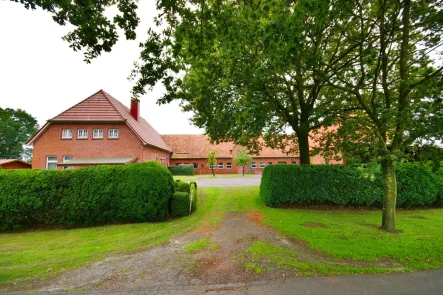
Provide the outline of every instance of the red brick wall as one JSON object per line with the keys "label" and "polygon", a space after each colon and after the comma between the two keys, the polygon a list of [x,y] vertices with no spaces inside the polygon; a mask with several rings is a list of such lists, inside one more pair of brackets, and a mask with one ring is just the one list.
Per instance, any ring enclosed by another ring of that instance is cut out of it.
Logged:
{"label": "red brick wall", "polygon": [[[194,169],[195,174],[211,174],[212,172],[208,164],[207,159],[172,159],[170,165],[174,166],[178,164],[191,164],[198,163],[198,168]],[[253,158],[252,162],[256,162],[257,168],[251,168],[251,174],[262,174],[264,168],[260,168],[260,162],[262,162],[267,166],[270,161],[274,165],[280,162],[285,162],[286,164],[290,164],[293,162],[299,163],[299,158],[293,158],[295,157],[287,158]],[[225,158],[226,159],[217,159],[217,163],[223,163],[224,168],[218,168],[218,164],[214,170],[216,174],[242,174],[242,166],[235,165],[233,158],[229,159]],[[232,168],[226,168],[226,163],[232,163]],[[245,173],[249,172],[248,171],[248,167],[245,167]]]}
{"label": "red brick wall", "polygon": [[[32,168],[37,169],[46,169],[46,164],[47,156],[57,156],[58,163],[62,161],[64,156],[74,156],[74,158],[110,158],[135,157],[140,161],[156,160],[151,155],[156,151],[164,157],[169,153],[150,147],[143,146],[141,141],[125,123],[52,123],[34,142]],[[77,139],[77,129],[88,129],[88,139]],[[119,139],[108,139],[108,129],[119,129]],[[73,134],[72,139],[62,139],[62,129],[73,129]],[[103,139],[93,139],[93,129],[103,129]]]}
{"label": "red brick wall", "polygon": [[31,169],[30,165],[28,165],[24,163],[18,161],[16,162],[12,162],[1,165],[0,166],[3,169]]}

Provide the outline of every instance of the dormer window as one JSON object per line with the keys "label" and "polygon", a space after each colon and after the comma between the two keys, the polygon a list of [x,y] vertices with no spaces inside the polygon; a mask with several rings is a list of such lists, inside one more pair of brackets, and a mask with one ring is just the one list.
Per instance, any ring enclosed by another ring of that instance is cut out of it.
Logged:
{"label": "dormer window", "polygon": [[72,129],[62,129],[62,138],[65,139],[71,139],[72,137]]}
{"label": "dormer window", "polygon": [[88,130],[86,129],[78,129],[78,138],[81,139],[87,139],[88,137]]}

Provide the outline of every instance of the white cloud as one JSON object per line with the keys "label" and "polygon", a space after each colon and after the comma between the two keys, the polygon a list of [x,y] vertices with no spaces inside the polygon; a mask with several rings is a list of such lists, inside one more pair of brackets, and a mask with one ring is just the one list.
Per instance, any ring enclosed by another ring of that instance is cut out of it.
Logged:
{"label": "white cloud", "polygon": [[[137,41],[126,41],[123,35],[120,40],[114,47],[111,53],[105,53],[90,64],[84,63],[82,53],[73,51],[61,37],[70,31],[70,27],[61,27],[53,21],[50,13],[40,10],[33,11],[25,9],[22,4],[0,0],[0,107],[19,108],[23,109],[38,119],[39,124],[43,125],[45,121],[53,117],[99,90],[103,89],[128,106],[130,102],[130,91],[133,83],[127,80],[133,65],[139,54],[139,42],[144,40],[147,30],[152,23],[152,19],[155,14],[155,1],[139,1],[139,14],[141,22],[137,30]],[[155,101],[162,95],[164,88],[160,85],[151,92],[141,98],[141,115],[161,134],[171,134],[204,133],[201,129],[192,126],[189,120],[191,113],[182,113],[177,102],[168,105],[158,106]]]}

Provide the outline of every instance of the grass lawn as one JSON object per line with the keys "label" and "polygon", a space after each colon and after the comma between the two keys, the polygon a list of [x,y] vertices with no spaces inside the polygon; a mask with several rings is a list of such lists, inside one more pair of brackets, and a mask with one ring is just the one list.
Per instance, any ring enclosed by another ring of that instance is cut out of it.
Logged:
{"label": "grass lawn", "polygon": [[[213,174],[199,174],[201,175],[185,176],[174,176],[174,179],[178,179],[184,181],[196,181],[197,179],[206,178],[214,178],[212,175]],[[217,174],[216,173],[215,178],[227,178],[239,177],[243,177],[242,174]],[[254,176],[254,174],[245,174],[244,177],[247,177]]]}
{"label": "grass lawn", "polygon": [[[297,254],[284,248],[257,240],[248,250],[250,256],[249,267],[259,273],[266,259],[271,260],[278,264],[292,264],[285,267],[306,268],[306,275],[311,271],[322,274],[390,272],[394,270],[366,266],[386,260],[400,266],[403,271],[443,267],[443,209],[419,210],[400,210],[397,215],[397,227],[401,232],[397,234],[389,234],[377,229],[381,219],[381,211],[349,210],[326,211],[298,209],[278,209],[266,207],[258,197],[258,187],[246,187],[244,188],[210,188],[204,189],[205,198],[199,199],[198,211],[191,216],[166,222],[116,225],[79,229],[29,232],[0,234],[0,290],[8,290],[13,282],[31,290],[34,281],[47,280],[65,271],[103,259],[108,256],[129,252],[165,242],[173,235],[196,228],[215,227],[227,212],[245,212],[258,211],[264,216],[263,223],[280,231],[287,237],[292,237],[304,240],[309,247],[338,260],[351,260],[360,261],[366,265],[360,268],[334,267],[327,265],[314,265],[288,262],[295,261]],[[186,251],[190,253],[199,249],[212,246],[206,238],[188,246]],[[318,223],[323,227],[306,227],[304,223]]]}

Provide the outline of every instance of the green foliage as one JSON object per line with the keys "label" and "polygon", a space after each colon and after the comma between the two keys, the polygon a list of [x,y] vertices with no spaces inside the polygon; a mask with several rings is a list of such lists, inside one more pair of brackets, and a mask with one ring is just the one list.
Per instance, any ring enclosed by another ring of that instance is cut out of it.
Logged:
{"label": "green foliage", "polygon": [[32,152],[23,148],[23,144],[37,131],[38,127],[37,120],[29,114],[23,110],[19,109],[16,110],[8,108],[4,109],[0,107],[0,159],[21,159],[22,157],[29,161],[31,159],[30,155]]}
{"label": "green foliage", "polygon": [[168,170],[158,163],[153,161],[148,163],[119,166],[101,166],[72,170],[59,171],[39,170],[24,170],[0,171],[0,230],[6,230],[44,226],[87,226],[120,222],[140,222],[158,220],[167,216],[168,202],[174,190],[174,186],[172,176]]}
{"label": "green foliage", "polygon": [[197,191],[197,187],[196,182],[191,182],[190,185],[190,197],[192,197],[191,211],[196,211],[197,209],[198,195]]}
{"label": "green foliage", "polygon": [[168,167],[168,168],[172,175],[177,176],[184,175],[193,176],[194,174],[194,167],[191,165],[179,165],[177,166],[172,166]]}
{"label": "green foliage", "polygon": [[171,216],[178,217],[186,216],[189,215],[190,202],[189,193],[185,192],[175,192],[172,197],[170,201],[170,206],[169,211]]}
{"label": "green foliage", "polygon": [[217,150],[216,150],[212,149],[214,150],[209,151],[207,155],[207,158],[208,164],[212,171],[213,176],[215,176],[215,172],[214,169],[217,162],[216,156]]}
{"label": "green foliage", "polygon": [[243,168],[243,176],[244,174],[244,167],[250,164],[252,160],[252,156],[248,154],[244,151],[243,150],[239,150],[236,157],[234,159],[235,164],[238,166],[242,166]]}
{"label": "green foliage", "polygon": [[[69,42],[74,51],[86,50],[84,54],[86,63],[98,56],[103,52],[109,52],[118,40],[117,26],[123,30],[127,40],[133,40],[137,37],[135,31],[140,19],[136,16],[137,5],[137,1],[131,0],[101,1],[67,1],[47,0],[43,1],[39,0],[10,0],[23,4],[25,8],[34,10],[40,8],[53,14],[53,20],[60,25],[65,25],[68,23],[76,28],[62,38]],[[108,16],[110,11],[106,9],[115,5],[119,12],[111,19]]]}
{"label": "green foliage", "polygon": [[[363,168],[346,165],[287,166],[279,165],[267,166],[263,173],[260,189],[260,196],[266,205],[273,207],[289,204],[330,204],[348,206],[372,206],[381,207],[383,198],[383,180],[379,166],[370,165]],[[398,207],[406,207],[429,206],[436,202],[443,183],[443,179],[426,168],[415,164],[397,164]]]}
{"label": "green foliage", "polygon": [[178,187],[177,191],[180,192],[185,192],[189,194],[190,192],[190,184],[186,182],[182,181],[181,181],[179,182],[178,183]]}

